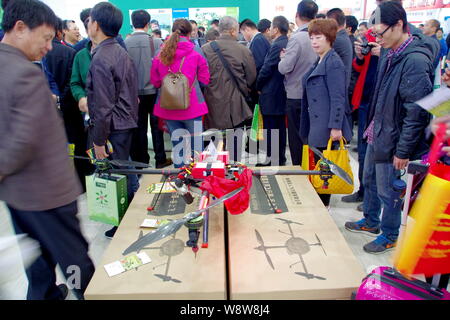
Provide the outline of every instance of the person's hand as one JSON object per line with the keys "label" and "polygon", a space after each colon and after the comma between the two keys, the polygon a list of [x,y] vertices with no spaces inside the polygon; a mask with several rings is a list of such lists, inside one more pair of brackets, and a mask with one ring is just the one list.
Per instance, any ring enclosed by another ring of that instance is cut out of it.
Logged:
{"label": "person's hand", "polygon": [[342,134],[342,130],[336,129],[332,129],[330,135],[330,139],[331,137],[332,141],[339,141],[341,140],[343,136]]}
{"label": "person's hand", "polygon": [[401,159],[395,156],[394,157],[393,164],[396,170],[402,170],[406,169],[407,166],[409,162],[409,159]]}
{"label": "person's hand", "polygon": [[354,47],[355,45],[355,51],[356,55],[359,60],[363,60],[364,58],[364,57],[361,52],[362,46],[361,48],[362,43],[358,41],[355,41]]}
{"label": "person's hand", "polygon": [[443,139],[450,139],[450,115],[446,115],[446,116],[439,117],[433,120],[431,127],[433,134],[436,135],[440,124],[443,123],[445,123],[447,128],[445,138]]}
{"label": "person's hand", "polygon": [[286,49],[284,48],[283,48],[280,53],[280,59],[283,59],[285,57],[286,53]]}
{"label": "person's hand", "polygon": [[94,144],[95,155],[96,159],[101,160],[108,158],[109,155],[107,154],[106,149],[104,145],[102,146],[98,146]]}
{"label": "person's hand", "polygon": [[373,46],[372,50],[371,48],[371,53],[372,55],[380,57],[381,53],[381,45],[375,42],[371,42],[368,44]]}
{"label": "person's hand", "polygon": [[78,103],[78,106],[81,112],[88,113],[89,113],[87,99],[88,98],[84,97],[80,99]]}
{"label": "person's hand", "polygon": [[[450,87],[450,67],[448,68],[446,68],[445,72],[442,77],[442,81],[449,87]],[[450,60],[447,60],[447,64],[450,65]]]}

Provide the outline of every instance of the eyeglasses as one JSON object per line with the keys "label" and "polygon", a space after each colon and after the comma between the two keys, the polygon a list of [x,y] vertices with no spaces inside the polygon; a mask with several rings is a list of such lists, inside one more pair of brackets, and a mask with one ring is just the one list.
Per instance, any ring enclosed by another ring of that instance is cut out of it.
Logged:
{"label": "eyeglasses", "polygon": [[393,27],[393,25],[391,25],[387,27],[382,33],[372,32],[371,35],[376,38],[383,38],[383,36],[389,29]]}

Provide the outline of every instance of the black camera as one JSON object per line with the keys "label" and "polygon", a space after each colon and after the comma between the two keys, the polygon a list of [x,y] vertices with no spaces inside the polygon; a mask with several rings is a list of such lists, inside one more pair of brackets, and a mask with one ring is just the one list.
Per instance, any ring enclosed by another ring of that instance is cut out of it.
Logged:
{"label": "black camera", "polygon": [[361,42],[361,53],[363,56],[367,56],[371,51],[371,50],[374,46],[375,45],[370,44],[365,36],[362,36],[360,40]]}

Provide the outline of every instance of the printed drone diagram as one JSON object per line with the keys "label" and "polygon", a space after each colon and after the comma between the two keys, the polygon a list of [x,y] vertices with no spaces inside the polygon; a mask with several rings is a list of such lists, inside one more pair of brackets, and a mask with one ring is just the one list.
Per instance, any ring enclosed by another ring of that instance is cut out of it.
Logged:
{"label": "printed drone diagram", "polygon": [[289,220],[284,219],[280,218],[275,219],[284,222],[282,223],[287,225],[289,229],[289,233],[284,232],[279,230],[280,233],[288,235],[290,237],[286,242],[284,246],[266,246],[262,237],[259,231],[255,229],[256,238],[260,246],[255,248],[254,250],[263,251],[268,262],[272,269],[275,270],[275,267],[269,254],[268,255],[268,250],[275,249],[286,249],[289,255],[293,255],[297,254],[300,259],[299,261],[290,265],[290,268],[300,263],[302,264],[304,272],[294,272],[298,275],[306,278],[309,280],[315,279],[322,280],[326,280],[326,278],[309,273],[303,257],[303,255],[308,253],[312,246],[320,246],[322,249],[325,255],[327,255],[319,238],[316,233],[315,235],[318,242],[310,245],[307,241],[300,237],[296,237],[292,229],[292,224],[303,225],[303,224]]}

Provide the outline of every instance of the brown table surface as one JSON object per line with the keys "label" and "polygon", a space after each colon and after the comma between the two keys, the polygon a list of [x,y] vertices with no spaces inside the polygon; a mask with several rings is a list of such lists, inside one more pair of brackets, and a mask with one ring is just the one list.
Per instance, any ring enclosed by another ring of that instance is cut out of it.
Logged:
{"label": "brown table surface", "polygon": [[[220,205],[210,210],[209,249],[199,249],[196,257],[190,248],[185,246],[188,236],[188,229],[183,227],[176,233],[175,237],[168,237],[150,245],[151,249],[144,250],[153,261],[135,270],[131,270],[113,277],[109,277],[103,266],[123,258],[122,253],[130,244],[137,240],[141,230],[146,234],[150,229],[140,229],[141,223],[147,218],[151,219],[156,217],[148,215],[146,210],[155,195],[149,195],[145,189],[150,185],[161,181],[161,176],[146,175],[141,182],[141,186],[136,194],[111,243],[105,252],[85,293],[85,299],[159,299],[164,300],[193,299],[197,300],[218,299],[226,299],[226,276],[224,238],[224,207]],[[157,219],[179,219],[186,213],[197,210],[199,198],[193,204],[186,207],[185,213],[170,216],[167,211],[157,215]],[[163,281],[163,275],[168,277],[169,281]],[[201,245],[202,234],[200,234],[199,244]],[[177,194],[169,194],[170,197]]]}
{"label": "brown table surface", "polygon": [[[275,187],[270,188],[278,202],[277,207],[287,207],[288,211],[280,214],[269,214],[267,200],[261,201],[262,185],[253,178],[252,205],[246,213],[236,216],[228,215],[229,237],[229,260],[230,298],[238,300],[247,299],[253,300],[264,299],[350,299],[352,291],[357,289],[365,275],[362,267],[347,244],[328,211],[305,176],[278,176],[274,177],[263,177],[263,182]],[[266,207],[265,214],[261,214],[262,207]]]}

